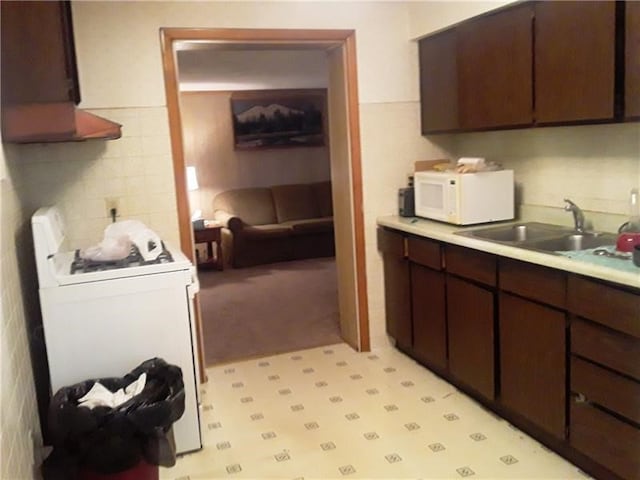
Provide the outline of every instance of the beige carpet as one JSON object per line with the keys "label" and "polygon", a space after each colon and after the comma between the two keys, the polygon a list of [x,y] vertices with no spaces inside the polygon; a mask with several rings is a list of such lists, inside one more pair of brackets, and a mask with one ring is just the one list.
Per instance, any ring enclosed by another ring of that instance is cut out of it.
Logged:
{"label": "beige carpet", "polygon": [[269,355],[342,342],[340,335],[335,258],[319,258],[221,271],[199,271],[201,306],[203,317],[205,356],[207,366],[259,356]]}

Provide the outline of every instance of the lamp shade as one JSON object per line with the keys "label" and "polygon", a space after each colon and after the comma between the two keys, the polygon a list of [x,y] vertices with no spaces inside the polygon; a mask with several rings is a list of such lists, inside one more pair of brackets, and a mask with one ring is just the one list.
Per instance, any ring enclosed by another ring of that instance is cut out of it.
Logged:
{"label": "lamp shade", "polygon": [[196,168],[195,166],[187,166],[186,168],[187,180],[187,188],[189,191],[193,191],[198,189],[199,187],[197,179]]}

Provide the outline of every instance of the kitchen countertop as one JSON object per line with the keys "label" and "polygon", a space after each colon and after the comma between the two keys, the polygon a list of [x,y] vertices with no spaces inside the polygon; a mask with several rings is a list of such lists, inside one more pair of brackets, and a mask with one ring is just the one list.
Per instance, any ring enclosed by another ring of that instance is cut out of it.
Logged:
{"label": "kitchen countertop", "polygon": [[[414,217],[402,217],[395,215],[377,217],[378,225],[429,238],[498,255],[575,273],[632,287],[640,288],[640,267],[636,267],[631,260],[623,260],[592,255],[588,256],[583,253],[574,252],[563,254],[557,254],[540,252],[456,234],[456,232],[472,230],[485,227],[490,225],[476,225],[463,227]],[[505,225],[519,223],[515,222],[502,222],[494,225]]]}

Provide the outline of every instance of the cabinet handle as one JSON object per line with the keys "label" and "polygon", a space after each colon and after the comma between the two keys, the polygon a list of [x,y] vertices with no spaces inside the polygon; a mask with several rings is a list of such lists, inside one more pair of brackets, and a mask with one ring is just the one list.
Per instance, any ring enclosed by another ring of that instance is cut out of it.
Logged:
{"label": "cabinet handle", "polygon": [[588,403],[588,400],[584,394],[580,393],[577,393],[573,395],[575,404],[576,403]]}

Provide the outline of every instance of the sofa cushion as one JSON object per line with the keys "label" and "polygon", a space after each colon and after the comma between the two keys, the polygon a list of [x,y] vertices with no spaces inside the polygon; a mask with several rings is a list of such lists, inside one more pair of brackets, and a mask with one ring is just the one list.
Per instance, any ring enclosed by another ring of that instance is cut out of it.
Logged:
{"label": "sofa cushion", "polygon": [[277,218],[279,223],[296,220],[320,217],[313,190],[309,184],[293,184],[291,185],[280,185],[271,187]]}
{"label": "sofa cushion", "polygon": [[273,224],[277,223],[277,219],[270,188],[245,188],[243,189],[229,190],[221,193],[216,196],[213,202],[214,211],[221,210],[228,212],[241,219],[245,224],[252,225],[260,225]]}
{"label": "sofa cushion", "polygon": [[285,222],[281,225],[291,226],[293,235],[298,235],[328,232],[332,232],[334,228],[332,217],[324,217],[322,218],[308,219]]}
{"label": "sofa cushion", "polygon": [[271,224],[269,225],[247,226],[242,230],[242,235],[246,237],[258,240],[262,239],[279,238],[286,237],[290,235],[292,231],[292,227],[288,225]]}
{"label": "sofa cushion", "polygon": [[332,197],[331,184],[330,180],[325,182],[320,182],[311,184],[314,194],[318,208],[320,217],[330,217],[333,215],[332,202]]}

